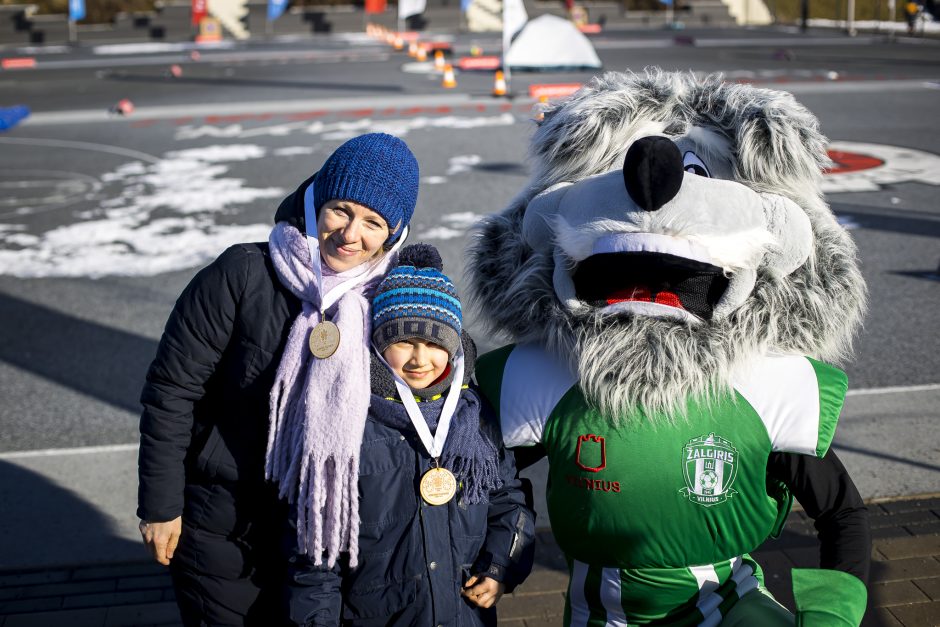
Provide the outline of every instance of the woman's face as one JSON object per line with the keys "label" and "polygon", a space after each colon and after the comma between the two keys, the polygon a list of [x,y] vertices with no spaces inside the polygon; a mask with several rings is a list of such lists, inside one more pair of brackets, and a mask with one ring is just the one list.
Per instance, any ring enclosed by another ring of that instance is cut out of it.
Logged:
{"label": "woman's face", "polygon": [[317,223],[317,229],[321,256],[324,262],[336,272],[342,272],[354,268],[376,256],[381,250],[390,233],[388,225],[379,214],[365,206],[354,201],[334,199],[326,202],[320,208]]}

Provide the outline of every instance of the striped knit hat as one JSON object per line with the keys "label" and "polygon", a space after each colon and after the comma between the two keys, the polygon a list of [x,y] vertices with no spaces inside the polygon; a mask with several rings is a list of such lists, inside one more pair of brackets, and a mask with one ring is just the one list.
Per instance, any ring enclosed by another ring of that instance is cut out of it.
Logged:
{"label": "striped knit hat", "polygon": [[424,243],[403,247],[399,255],[398,266],[391,270],[377,288],[372,303],[372,341],[380,353],[394,343],[416,337],[435,343],[445,349],[452,358],[461,347],[462,310],[455,287],[449,278],[442,273],[442,261],[437,249]]}

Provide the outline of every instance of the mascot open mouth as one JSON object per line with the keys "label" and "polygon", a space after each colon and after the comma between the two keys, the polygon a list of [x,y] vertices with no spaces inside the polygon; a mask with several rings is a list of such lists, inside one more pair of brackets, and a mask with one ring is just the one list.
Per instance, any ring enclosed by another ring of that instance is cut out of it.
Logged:
{"label": "mascot open mouth", "polygon": [[592,255],[578,264],[572,277],[577,297],[592,307],[603,308],[631,302],[646,302],[683,310],[703,320],[710,320],[715,307],[729,285],[729,279],[720,267],[675,255],[657,252],[612,252]]}

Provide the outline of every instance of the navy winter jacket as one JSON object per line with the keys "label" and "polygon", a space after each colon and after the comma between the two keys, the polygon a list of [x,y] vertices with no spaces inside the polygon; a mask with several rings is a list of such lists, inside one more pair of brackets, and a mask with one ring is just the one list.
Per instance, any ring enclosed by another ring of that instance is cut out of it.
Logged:
{"label": "navy winter jacket", "polygon": [[[474,389],[463,389],[453,420],[479,420],[482,429],[491,429],[500,451],[499,470],[504,485],[490,492],[488,503],[468,504],[461,498],[461,491],[446,505],[430,506],[421,499],[418,488],[421,476],[431,467],[431,460],[413,428],[401,429],[383,424],[383,412],[406,412],[402,404],[374,393],[361,447],[359,487],[360,501],[359,567],[353,570],[340,563],[334,568],[314,567],[304,555],[291,558],[289,595],[292,620],[301,625],[391,625],[412,627],[496,625],[494,607],[484,611],[465,601],[459,592],[471,574],[483,573],[504,583],[509,592],[531,571],[534,552],[534,514],[526,504],[512,453],[503,449],[494,415]],[[442,400],[418,403],[422,411],[441,411]]]}

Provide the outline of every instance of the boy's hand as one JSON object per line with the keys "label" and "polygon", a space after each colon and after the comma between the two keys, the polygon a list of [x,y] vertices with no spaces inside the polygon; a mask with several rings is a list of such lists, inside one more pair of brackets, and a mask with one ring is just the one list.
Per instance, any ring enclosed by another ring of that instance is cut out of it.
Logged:
{"label": "boy's hand", "polygon": [[473,575],[467,580],[462,591],[462,595],[466,597],[470,602],[482,608],[489,608],[496,604],[504,593],[505,589],[504,584],[496,581],[484,575]]}
{"label": "boy's hand", "polygon": [[141,521],[139,528],[144,543],[156,561],[164,565],[168,565],[173,556],[181,534],[182,526],[181,516],[171,521],[163,522],[153,522]]}

